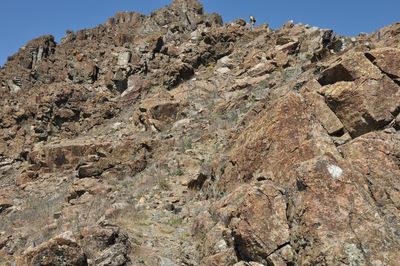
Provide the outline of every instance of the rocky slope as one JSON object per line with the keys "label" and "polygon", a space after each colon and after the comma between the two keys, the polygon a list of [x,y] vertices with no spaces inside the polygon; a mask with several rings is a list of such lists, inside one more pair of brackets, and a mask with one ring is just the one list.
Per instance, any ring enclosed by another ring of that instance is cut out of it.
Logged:
{"label": "rocky slope", "polygon": [[251,31],[243,20],[223,24],[219,14],[204,14],[201,4],[194,0],[174,0],[171,5],[146,16],[136,13],[121,13],[95,28],[68,33],[57,45],[52,36],[43,36],[31,41],[12,56],[0,71],[0,137],[0,265],[252,265],[396,265],[400,258],[400,24],[393,24],[373,34],[351,38],[338,36],[328,51],[320,46],[323,29],[289,22],[276,31],[263,24]]}

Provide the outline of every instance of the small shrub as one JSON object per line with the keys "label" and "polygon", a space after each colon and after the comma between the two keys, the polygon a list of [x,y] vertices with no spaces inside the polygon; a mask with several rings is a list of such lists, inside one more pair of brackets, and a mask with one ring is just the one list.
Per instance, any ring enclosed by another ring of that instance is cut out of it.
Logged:
{"label": "small shrub", "polygon": [[180,176],[184,175],[184,171],[179,167],[179,169],[178,167],[175,173],[175,176]]}
{"label": "small shrub", "polygon": [[158,185],[160,189],[165,190],[169,190],[171,189],[169,184],[166,178],[159,178],[158,181]]}
{"label": "small shrub", "polygon": [[179,217],[173,217],[175,218],[171,218],[167,223],[168,225],[172,227],[176,227],[180,226],[183,222],[183,218]]}

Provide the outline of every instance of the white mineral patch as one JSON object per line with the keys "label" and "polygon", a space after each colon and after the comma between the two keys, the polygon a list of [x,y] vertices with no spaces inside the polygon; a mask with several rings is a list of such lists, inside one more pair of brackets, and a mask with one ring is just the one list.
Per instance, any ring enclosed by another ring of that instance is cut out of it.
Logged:
{"label": "white mineral patch", "polygon": [[216,71],[221,74],[225,74],[230,72],[230,69],[227,67],[220,67],[222,68],[218,68]]}
{"label": "white mineral patch", "polygon": [[339,166],[333,165],[328,165],[327,170],[328,168],[328,171],[332,177],[332,178],[336,179],[340,178],[343,173],[343,171]]}

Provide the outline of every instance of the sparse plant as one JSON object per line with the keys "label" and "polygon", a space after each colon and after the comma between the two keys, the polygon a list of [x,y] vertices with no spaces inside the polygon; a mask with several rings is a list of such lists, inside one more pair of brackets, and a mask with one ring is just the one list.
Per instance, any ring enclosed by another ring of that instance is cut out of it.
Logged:
{"label": "sparse plant", "polygon": [[162,177],[158,178],[158,185],[160,189],[165,190],[169,190],[171,189],[167,179],[165,178],[160,178]]}
{"label": "sparse plant", "polygon": [[207,70],[209,74],[212,74],[214,70],[216,65],[215,62],[210,62],[206,67]]}
{"label": "sparse plant", "polygon": [[202,241],[205,240],[206,236],[206,233],[204,229],[202,228],[197,234],[198,238]]}
{"label": "sparse plant", "polygon": [[134,207],[130,207],[125,209],[118,212],[113,216],[109,219],[111,220],[118,225],[128,230],[135,230],[137,226],[148,226],[149,224],[149,216],[143,211],[139,211],[134,208]]}
{"label": "sparse plant", "polygon": [[176,169],[175,176],[180,176],[184,175],[184,172],[182,168],[179,167]]}
{"label": "sparse plant", "polygon": [[178,147],[181,152],[185,152],[185,151],[193,148],[192,141],[192,140],[186,137],[184,137],[179,144]]}
{"label": "sparse plant", "polygon": [[172,227],[176,227],[180,226],[183,222],[183,218],[179,217],[174,217],[170,219],[167,223],[168,225]]}

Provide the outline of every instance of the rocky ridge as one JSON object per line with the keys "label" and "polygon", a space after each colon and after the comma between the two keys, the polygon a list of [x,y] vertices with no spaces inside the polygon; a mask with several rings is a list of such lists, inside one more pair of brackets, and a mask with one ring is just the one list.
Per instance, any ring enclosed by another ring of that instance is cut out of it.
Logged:
{"label": "rocky ridge", "polygon": [[0,264],[11,265],[289,265],[396,265],[400,258],[398,248],[400,241],[400,24],[390,25],[370,35],[362,34],[354,38],[338,36],[327,50],[320,46],[323,29],[289,22],[274,31],[264,24],[252,30],[241,19],[223,24],[220,15],[204,13],[201,4],[194,0],[175,0],[170,5],[147,16],[128,12],[120,13],[95,28],[69,32],[58,45],[52,36],[43,36],[29,42],[10,58],[0,72],[1,109],[0,116]]}

